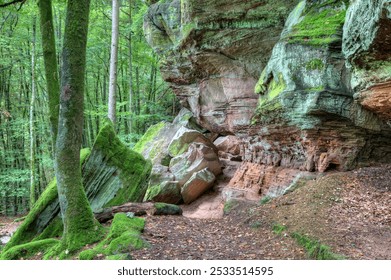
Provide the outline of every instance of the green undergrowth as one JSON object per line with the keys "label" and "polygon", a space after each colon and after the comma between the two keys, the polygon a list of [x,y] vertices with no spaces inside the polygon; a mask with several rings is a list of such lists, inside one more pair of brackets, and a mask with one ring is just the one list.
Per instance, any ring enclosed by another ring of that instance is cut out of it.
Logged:
{"label": "green undergrowth", "polygon": [[264,205],[270,202],[272,199],[270,196],[265,196],[262,198],[261,199],[259,203],[260,205]]}
{"label": "green undergrowth", "polygon": [[118,190],[117,195],[104,206],[106,207],[120,205],[128,201],[142,201],[146,191],[148,178],[152,168],[152,164],[149,160],[145,160],[142,155],[126,147],[117,136],[112,123],[109,119],[105,123],[102,127],[94,143],[93,150],[102,150],[109,165],[115,166],[122,171],[119,175],[123,186],[127,186]]}
{"label": "green undergrowth", "polygon": [[305,249],[309,258],[311,259],[322,260],[341,260],[345,259],[345,257],[341,255],[336,254],[331,251],[330,247],[321,243],[317,240],[311,238],[305,235],[296,232],[291,234],[291,235],[297,242],[297,243]]}
{"label": "green undergrowth", "polygon": [[[330,247],[324,244],[317,240],[303,234],[296,232],[289,234],[287,233],[283,235],[288,236],[296,240],[297,244],[304,248],[309,259],[320,260],[342,260],[346,258],[341,255],[333,253],[330,248]],[[272,231],[276,234],[281,236],[283,232],[287,232],[287,227],[277,223],[272,224]]]}
{"label": "green undergrowth", "polygon": [[287,229],[286,226],[276,223],[274,225],[273,223],[272,230],[275,234],[280,235]]}
{"label": "green undergrowth", "polygon": [[123,213],[119,213],[114,216],[108,235],[92,249],[88,249],[80,252],[79,257],[80,260],[91,260],[97,257],[107,257],[107,259],[121,259],[124,257],[129,258],[125,255],[130,251],[136,249],[141,249],[147,245],[145,241],[141,237],[141,233],[144,229],[145,221],[144,219],[135,217],[131,218],[127,217],[127,215]]}
{"label": "green undergrowth", "polygon": [[238,206],[238,202],[234,200],[229,200],[224,203],[224,205],[223,210],[224,214],[228,214]]}
{"label": "green undergrowth", "polygon": [[347,6],[346,1],[317,1],[313,4],[309,4],[304,11],[304,18],[297,24],[293,28],[292,32],[288,35],[287,39],[289,43],[297,43],[316,46],[323,46],[341,40],[342,33],[342,29],[345,19]]}

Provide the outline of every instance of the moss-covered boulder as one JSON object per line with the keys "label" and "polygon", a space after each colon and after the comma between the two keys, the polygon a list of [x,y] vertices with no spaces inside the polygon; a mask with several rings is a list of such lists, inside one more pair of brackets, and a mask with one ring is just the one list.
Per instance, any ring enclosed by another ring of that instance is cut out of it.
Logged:
{"label": "moss-covered boulder", "polygon": [[144,230],[145,220],[137,217],[129,217],[123,213],[117,213],[114,217],[108,234],[105,239],[98,243],[94,248],[83,251],[79,254],[79,259],[84,260],[91,260],[98,256],[108,256],[109,259],[123,258],[125,253],[127,259],[130,251],[144,247],[147,243],[141,238],[141,234]]}
{"label": "moss-covered boulder", "polygon": [[169,153],[169,147],[172,141],[174,135],[176,135],[179,130],[183,129],[185,130],[190,129],[195,132],[199,135],[202,130],[199,126],[196,125],[193,115],[190,111],[185,108],[183,108],[178,114],[172,123],[165,122],[161,122],[150,127],[142,137],[136,144],[133,149],[135,151],[143,155],[147,159],[151,160],[153,165],[157,165],[168,166],[170,161],[172,157]]}
{"label": "moss-covered boulder", "polygon": [[[107,121],[102,127],[91,150],[82,150],[81,157],[83,181],[86,193],[92,208],[94,212],[104,207],[116,205],[120,205],[126,202],[141,202],[147,190],[147,183],[150,173],[152,165],[149,161],[145,160],[142,155],[126,147],[119,139],[116,135],[111,122]],[[61,218],[56,218],[60,213],[57,191],[56,181],[54,179],[48,186],[29,213],[24,221],[12,237],[5,247],[3,251],[7,250],[14,246],[29,242],[34,239],[40,240],[61,235],[62,229]]]}
{"label": "moss-covered boulder", "polygon": [[101,129],[97,137],[88,159],[83,165],[82,170],[86,192],[91,204],[92,210],[97,210],[103,207],[118,205],[128,202],[141,202],[147,189],[146,181],[149,177],[152,166],[151,162],[147,160],[140,154],[126,147],[119,139],[116,135],[111,122],[107,121]]}

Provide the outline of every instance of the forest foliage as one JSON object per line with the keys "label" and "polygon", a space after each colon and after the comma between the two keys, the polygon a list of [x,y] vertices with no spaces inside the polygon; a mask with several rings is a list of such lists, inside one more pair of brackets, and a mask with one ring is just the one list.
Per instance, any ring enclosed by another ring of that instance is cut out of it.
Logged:
{"label": "forest foliage", "polygon": [[[39,14],[36,0],[28,0],[23,3],[0,8],[0,215],[15,215],[24,213],[29,209],[30,191],[30,133],[29,114],[33,85],[32,74],[34,68],[35,76],[36,97],[34,110],[35,150],[36,197],[40,194],[54,177],[53,156],[53,145],[50,133],[49,111],[39,24]],[[117,94],[117,132],[120,139],[130,147],[134,145],[148,127],[162,120],[171,120],[178,110],[178,104],[173,93],[161,77],[158,67],[158,58],[147,44],[143,34],[143,17],[147,9],[143,0],[122,0],[120,13]],[[109,72],[111,29],[111,0],[93,0],[91,4],[90,20],[87,47],[87,65],[85,83],[85,96],[83,142],[82,148],[91,147],[98,132],[107,116],[108,105]],[[66,0],[52,0],[58,62],[61,66],[61,50],[66,8]],[[34,41],[33,29],[34,23],[37,27],[36,41]],[[35,67],[32,67],[33,48],[35,51]]]}

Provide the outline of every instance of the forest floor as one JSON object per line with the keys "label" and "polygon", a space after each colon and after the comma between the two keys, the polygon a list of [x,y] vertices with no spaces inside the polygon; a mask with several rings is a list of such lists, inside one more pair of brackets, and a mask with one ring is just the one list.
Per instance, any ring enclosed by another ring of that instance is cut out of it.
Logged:
{"label": "forest floor", "polygon": [[[379,165],[381,166],[363,168],[348,172],[325,173],[317,179],[311,180],[305,185],[290,193],[272,200],[262,205],[257,201],[232,200],[224,203],[220,192],[210,192],[197,201],[187,206],[183,206],[183,216],[147,216],[143,237],[149,245],[145,248],[131,252],[132,258],[141,260],[152,259],[156,260],[175,259],[191,260],[196,259],[306,259],[310,258],[306,249],[296,241],[295,235],[305,236],[318,244],[327,245],[332,253],[347,259],[391,259],[391,165]],[[13,231],[19,225],[9,218],[0,218],[0,232]]]}
{"label": "forest floor", "polygon": [[[263,205],[259,203],[247,201],[232,201],[224,204],[217,194],[210,193],[192,206],[184,207],[184,217],[162,217],[151,216],[146,218],[146,227],[143,236],[151,246],[131,253],[135,259],[303,259],[310,258],[306,251],[293,236],[299,234],[330,248],[330,251],[347,259],[391,259],[391,165],[383,165],[376,167],[367,167],[348,172],[327,173],[315,180],[311,180],[304,186],[291,193],[274,199]],[[217,214],[223,207],[227,210],[221,216]],[[198,213],[202,219],[196,218]],[[210,217],[206,216],[209,211]]]}

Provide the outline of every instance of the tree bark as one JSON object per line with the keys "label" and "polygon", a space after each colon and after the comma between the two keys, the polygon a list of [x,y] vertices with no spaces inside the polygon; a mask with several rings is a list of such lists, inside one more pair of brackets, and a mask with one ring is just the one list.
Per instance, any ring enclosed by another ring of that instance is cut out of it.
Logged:
{"label": "tree bark", "polygon": [[77,250],[84,245],[98,240],[101,236],[101,232],[97,222],[95,219],[86,196],[82,183],[82,177],[80,165],[80,149],[82,141],[83,115],[84,89],[84,82],[86,62],[86,49],[90,3],[90,0],[68,0],[62,56],[61,86],[60,107],[58,134],[56,145],[56,153],[55,166],[59,199],[64,228],[62,243],[69,251]]}
{"label": "tree bark", "polygon": [[[129,55],[128,68],[129,66],[129,122],[128,127],[129,125],[129,132],[132,133],[132,129],[133,121],[132,123],[133,111],[133,91],[132,86],[133,88],[133,83],[132,78],[133,80],[132,70],[133,66],[132,45],[132,29],[130,28],[128,43]],[[131,27],[132,25],[132,20],[133,22],[132,13],[132,4],[133,0],[129,0],[129,23]]]}
{"label": "tree bark", "polygon": [[118,51],[119,24],[119,0],[112,0],[112,39],[111,44],[110,67],[109,90],[108,113],[108,118],[112,121],[115,126],[116,122],[116,101],[117,73]]}
{"label": "tree bark", "polygon": [[40,24],[42,40],[42,45],[46,80],[49,103],[49,117],[50,121],[53,150],[54,151],[58,130],[59,108],[60,85],[59,84],[58,68],[53,21],[52,6],[51,0],[39,0],[38,4],[40,15]]}
{"label": "tree bark", "polygon": [[36,19],[34,16],[32,24],[32,36],[31,67],[31,89],[30,112],[30,118],[29,122],[30,128],[30,209],[34,206],[36,199],[35,191],[36,193],[36,183],[35,160],[35,138],[36,140],[35,131],[35,127],[34,114],[35,110],[36,88],[35,70],[36,60],[35,54],[36,50]]}

